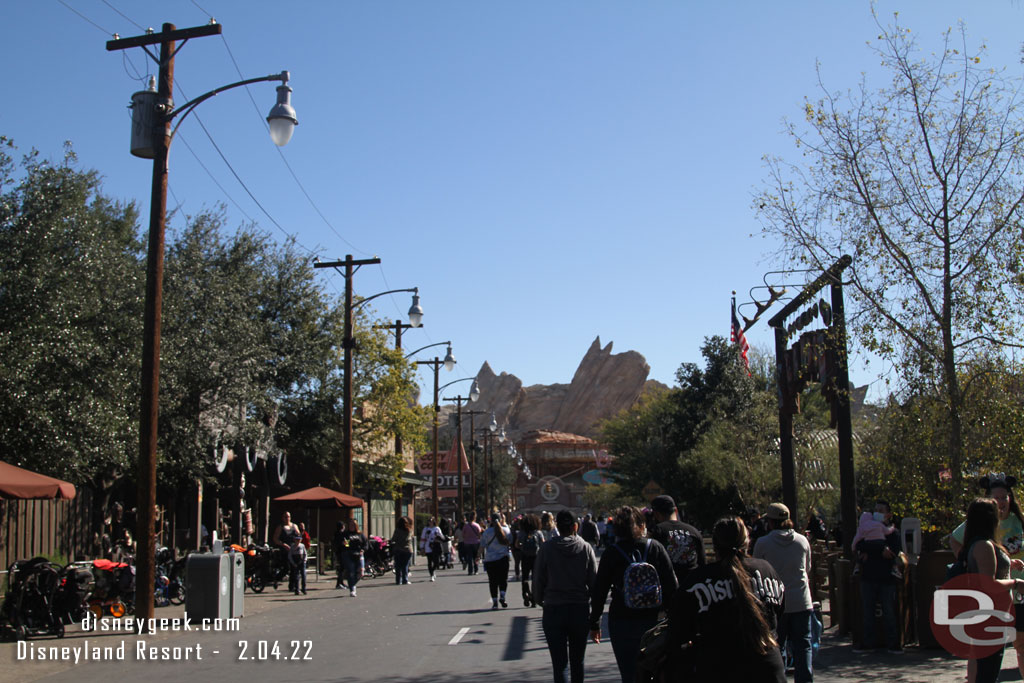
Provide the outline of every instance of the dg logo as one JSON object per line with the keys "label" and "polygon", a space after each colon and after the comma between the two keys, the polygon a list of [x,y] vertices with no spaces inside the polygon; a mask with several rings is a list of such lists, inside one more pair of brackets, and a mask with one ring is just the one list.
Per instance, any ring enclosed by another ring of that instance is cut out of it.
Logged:
{"label": "dg logo", "polygon": [[984,575],[967,573],[952,578],[934,592],[930,618],[932,631],[939,643],[954,656],[970,659],[979,659],[996,653],[1005,645],[1013,642],[1016,635],[1014,607],[1010,591]]}

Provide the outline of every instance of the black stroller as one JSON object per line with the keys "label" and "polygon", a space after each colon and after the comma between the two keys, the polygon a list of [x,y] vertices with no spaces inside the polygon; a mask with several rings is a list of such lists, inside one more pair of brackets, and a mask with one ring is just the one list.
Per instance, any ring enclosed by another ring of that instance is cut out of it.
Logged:
{"label": "black stroller", "polygon": [[97,619],[107,614],[116,617],[121,617],[134,611],[135,587],[135,567],[129,564],[102,559],[92,560],[95,585],[88,601],[89,609]]}
{"label": "black stroller", "polygon": [[372,536],[368,542],[368,546],[364,554],[364,571],[366,576],[373,578],[392,572],[394,570],[393,555],[390,541],[378,536]]}
{"label": "black stroller", "polygon": [[86,568],[72,564],[65,567],[61,572],[59,585],[54,600],[54,615],[65,624],[80,622],[84,619],[88,611],[88,599],[92,592],[94,581],[93,573]]}
{"label": "black stroller", "polygon": [[15,561],[8,569],[8,586],[0,613],[0,627],[5,638],[24,640],[32,635],[55,635],[59,638],[64,637],[64,623],[54,609],[54,603],[61,581],[62,567],[41,556],[28,560]]}

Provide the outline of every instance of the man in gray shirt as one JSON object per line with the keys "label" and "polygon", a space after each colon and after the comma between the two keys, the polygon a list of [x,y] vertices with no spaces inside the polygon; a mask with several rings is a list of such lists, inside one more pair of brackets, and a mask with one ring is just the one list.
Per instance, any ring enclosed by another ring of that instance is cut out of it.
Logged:
{"label": "man in gray shirt", "polygon": [[584,678],[584,657],[588,632],[589,601],[596,582],[597,562],[593,547],[576,534],[578,527],[575,516],[568,510],[561,510],[556,517],[556,526],[560,535],[544,543],[539,550],[534,569],[534,601],[544,607],[542,624],[552,662],[555,683],[565,683],[568,666],[571,683],[581,683]]}
{"label": "man in gray shirt", "polygon": [[777,627],[784,660],[788,640],[795,670],[795,683],[811,683],[813,679],[811,638],[811,618],[813,605],[810,587],[811,565],[811,548],[805,536],[795,532],[788,507],[781,503],[772,503],[766,514],[767,526],[770,532],[758,540],[753,551],[754,558],[768,560],[785,585],[784,614]]}

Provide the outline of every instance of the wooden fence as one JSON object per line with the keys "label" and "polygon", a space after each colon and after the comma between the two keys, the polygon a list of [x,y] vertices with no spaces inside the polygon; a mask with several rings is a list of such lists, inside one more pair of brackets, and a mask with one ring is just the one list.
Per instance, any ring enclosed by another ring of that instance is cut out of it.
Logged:
{"label": "wooden fence", "polygon": [[95,548],[93,536],[91,491],[79,486],[77,496],[71,500],[0,500],[0,571],[5,571],[14,561],[43,555],[70,561],[92,558]]}

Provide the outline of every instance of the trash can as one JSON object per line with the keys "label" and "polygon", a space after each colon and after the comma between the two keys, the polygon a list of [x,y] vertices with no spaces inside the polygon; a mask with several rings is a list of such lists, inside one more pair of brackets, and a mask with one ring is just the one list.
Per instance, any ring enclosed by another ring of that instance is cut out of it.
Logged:
{"label": "trash can", "polygon": [[209,619],[228,619],[231,609],[231,585],[232,581],[230,559],[226,553],[190,554],[186,564],[186,611],[189,617],[196,620]]}
{"label": "trash can", "polygon": [[228,554],[230,565],[231,582],[230,595],[230,618],[242,617],[244,612],[245,565],[243,553],[233,551]]}

